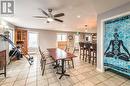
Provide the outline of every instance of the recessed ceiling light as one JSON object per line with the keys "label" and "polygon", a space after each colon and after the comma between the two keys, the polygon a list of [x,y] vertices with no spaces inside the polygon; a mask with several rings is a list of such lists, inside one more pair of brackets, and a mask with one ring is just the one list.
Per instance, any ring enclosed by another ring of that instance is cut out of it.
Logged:
{"label": "recessed ceiling light", "polygon": [[82,16],[78,15],[77,18],[80,18]]}

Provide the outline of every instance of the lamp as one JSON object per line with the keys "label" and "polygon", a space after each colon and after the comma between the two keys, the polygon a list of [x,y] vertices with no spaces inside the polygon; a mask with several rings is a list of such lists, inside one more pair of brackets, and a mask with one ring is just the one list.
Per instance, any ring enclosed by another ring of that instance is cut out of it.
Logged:
{"label": "lamp", "polygon": [[49,17],[48,19],[47,17],[47,21],[51,21],[49,22],[54,21],[53,19]]}
{"label": "lamp", "polygon": [[87,32],[87,25],[85,25],[85,32]]}

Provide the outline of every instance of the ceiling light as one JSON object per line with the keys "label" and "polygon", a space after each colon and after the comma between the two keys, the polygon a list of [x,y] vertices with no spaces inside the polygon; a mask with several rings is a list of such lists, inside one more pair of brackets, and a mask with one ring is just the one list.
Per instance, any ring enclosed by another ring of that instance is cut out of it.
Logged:
{"label": "ceiling light", "polygon": [[47,21],[55,21],[51,18],[47,18]]}
{"label": "ceiling light", "polygon": [[85,32],[87,32],[87,25],[85,25]]}
{"label": "ceiling light", "polygon": [[87,29],[84,31],[87,32]]}
{"label": "ceiling light", "polygon": [[80,18],[82,16],[78,15],[77,18]]}

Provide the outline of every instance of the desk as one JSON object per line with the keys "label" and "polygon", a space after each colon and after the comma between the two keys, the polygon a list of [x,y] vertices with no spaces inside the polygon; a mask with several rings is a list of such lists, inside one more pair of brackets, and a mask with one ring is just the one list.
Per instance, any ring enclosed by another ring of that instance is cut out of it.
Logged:
{"label": "desk", "polygon": [[62,75],[58,78],[61,79],[63,75],[64,76],[71,76],[69,74],[65,74],[64,63],[66,58],[67,59],[72,59],[77,56],[74,55],[74,54],[66,52],[63,50],[56,48],[51,48],[47,49],[49,53],[49,54],[52,58],[53,59],[56,61],[61,60],[62,68],[62,72],[60,73],[56,73]]}

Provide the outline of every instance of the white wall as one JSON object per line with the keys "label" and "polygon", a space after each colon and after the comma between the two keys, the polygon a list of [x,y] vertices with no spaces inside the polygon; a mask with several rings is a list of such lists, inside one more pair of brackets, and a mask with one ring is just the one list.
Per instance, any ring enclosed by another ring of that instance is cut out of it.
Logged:
{"label": "white wall", "polygon": [[39,34],[39,41],[40,47],[44,50],[46,50],[48,48],[55,48],[56,47],[56,43],[57,37],[56,36],[56,32],[50,31],[41,31]]}
{"label": "white wall", "polygon": [[48,48],[55,48],[56,46],[56,39],[57,41],[56,34],[58,32],[54,31],[50,31],[42,30],[30,29],[26,29],[30,32],[37,32],[39,35],[38,39],[38,43],[41,48],[43,51],[47,49]]}
{"label": "white wall", "polygon": [[[15,26],[1,19],[0,20],[0,34],[3,34],[5,30],[6,31],[9,31],[9,29],[12,30],[14,30],[15,27],[13,27]],[[8,65],[9,59],[9,43],[7,41],[3,41],[1,37],[0,38],[0,51],[5,50],[6,50],[6,55],[7,59],[6,57],[7,63]],[[4,22],[4,25],[1,23]]]}
{"label": "white wall", "polygon": [[93,28],[89,28],[87,29],[87,33],[97,33],[97,27]]}
{"label": "white wall", "polygon": [[130,12],[130,2],[128,3],[123,5],[117,8],[113,9],[111,9],[111,10],[104,13],[98,15],[97,20],[97,70],[101,71],[102,73],[104,71],[103,64],[103,51],[104,53],[103,48],[103,32],[102,21],[105,19],[111,18],[111,17],[120,15],[125,13]]}

